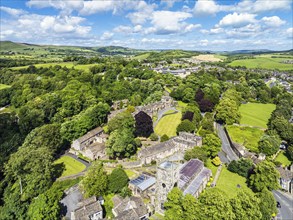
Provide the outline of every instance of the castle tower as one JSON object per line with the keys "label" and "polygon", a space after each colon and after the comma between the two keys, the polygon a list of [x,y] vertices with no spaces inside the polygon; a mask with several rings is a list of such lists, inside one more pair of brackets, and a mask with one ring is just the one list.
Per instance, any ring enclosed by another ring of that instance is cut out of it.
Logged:
{"label": "castle tower", "polygon": [[177,183],[179,179],[179,171],[181,167],[181,164],[176,162],[164,161],[158,165],[157,170],[156,179],[157,177],[156,188],[156,208],[155,206],[156,211],[163,213],[164,211],[164,203],[166,202],[167,198],[167,194],[172,190],[174,186],[177,186]]}

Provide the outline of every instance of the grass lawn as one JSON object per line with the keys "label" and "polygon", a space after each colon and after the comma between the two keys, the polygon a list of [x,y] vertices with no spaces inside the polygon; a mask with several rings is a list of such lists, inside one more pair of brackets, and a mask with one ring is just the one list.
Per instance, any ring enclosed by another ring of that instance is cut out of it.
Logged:
{"label": "grass lawn", "polygon": [[185,110],[183,109],[189,104],[181,101],[178,101],[178,104],[176,108],[181,111]]}
{"label": "grass lawn", "polygon": [[[225,166],[222,169],[221,173],[218,180],[215,186],[225,192],[228,196],[230,198],[234,198],[232,197],[236,196],[237,192],[244,190],[252,193],[251,189],[247,187],[246,182],[246,178],[243,177],[235,173],[230,172]],[[237,189],[237,185],[238,184],[242,187],[238,188]]]}
{"label": "grass lawn", "polygon": [[138,60],[142,60],[147,59],[150,55],[150,53],[142,53],[144,54],[140,54],[138,55],[133,57],[132,59]]}
{"label": "grass lawn", "polygon": [[[74,67],[75,69],[82,70],[87,70],[91,67],[96,65],[100,65],[98,64],[88,64],[80,65],[76,65],[72,62],[55,62],[53,63],[49,63],[35,64],[34,66],[37,68],[44,67],[42,68],[47,68],[51,66],[54,66],[59,65],[63,67],[71,68]],[[19,69],[27,68],[30,66],[21,66],[19,67],[13,67],[12,69],[18,70]]]}
{"label": "grass lawn", "polygon": [[137,174],[133,171],[129,169],[126,169],[125,171],[129,179],[130,179],[134,178]]}
{"label": "grass lawn", "polygon": [[292,162],[293,161],[290,161],[288,157],[286,155],[285,151],[281,151],[276,158],[275,161],[279,161],[278,162],[282,163],[282,166],[290,166]]}
{"label": "grass lawn", "polygon": [[240,110],[241,116],[240,124],[253,126],[263,128],[267,128],[267,123],[270,117],[272,112],[276,109],[276,105],[272,104],[252,103],[246,103],[248,104],[243,104],[240,106]]}
{"label": "grass lawn", "polygon": [[249,59],[235,60],[233,61],[228,65],[233,66],[244,66],[248,68],[253,68],[272,69],[287,70],[291,70],[293,69],[292,64],[281,63],[285,60],[290,60],[287,58],[274,58],[271,56],[265,56],[261,55],[259,56],[255,56],[255,59]]}
{"label": "grass lawn", "polygon": [[12,87],[10,85],[2,84],[0,84],[0,90],[8,88]]}
{"label": "grass lawn", "polygon": [[60,164],[64,163],[65,167],[65,168],[61,176],[62,177],[71,175],[76,174],[84,170],[86,167],[85,165],[71,157],[67,156],[62,156],[53,163],[56,164]]}
{"label": "grass lawn", "polygon": [[[170,137],[176,136],[176,129],[179,124],[180,124],[182,115],[181,112],[176,112],[178,113],[167,115],[165,116],[160,119],[154,130],[157,135],[162,136],[165,134],[169,136]],[[166,112],[166,114],[169,114],[169,112]]]}
{"label": "grass lawn", "polygon": [[213,166],[211,159],[208,159],[205,165],[206,167],[212,171],[213,178],[214,176],[215,178],[215,175],[217,171],[218,167],[217,168],[214,164]]}
{"label": "grass lawn", "polygon": [[240,144],[244,146],[251,151],[256,152],[258,152],[258,143],[264,132],[264,131],[261,130],[257,128],[245,127],[233,125],[229,125],[231,126],[226,126],[228,132],[233,142]]}

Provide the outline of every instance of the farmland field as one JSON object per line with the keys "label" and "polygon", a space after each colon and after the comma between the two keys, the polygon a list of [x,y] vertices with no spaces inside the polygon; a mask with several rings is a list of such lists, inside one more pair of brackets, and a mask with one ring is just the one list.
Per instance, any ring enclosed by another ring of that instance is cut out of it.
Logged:
{"label": "farmland field", "polygon": [[255,58],[253,59],[247,59],[235,60],[233,61],[228,65],[233,66],[244,66],[248,68],[257,68],[270,69],[289,70],[293,70],[293,65],[291,64],[282,63],[282,61],[289,60],[293,60],[293,56],[287,55],[289,56],[284,57],[277,55],[258,55],[260,56],[255,56]]}
{"label": "farmland field", "polygon": [[200,54],[202,55],[195,56],[192,58],[206,62],[217,62],[222,61],[222,56],[220,59],[220,56],[211,54]]}
{"label": "farmland field", "polygon": [[272,112],[275,110],[276,106],[273,104],[250,103],[249,103],[241,105],[239,111],[240,109],[241,117],[240,124],[253,126],[263,128],[267,128],[267,123],[270,117]]}
{"label": "farmland field", "polygon": [[[86,70],[93,66],[97,65],[99,64],[89,64],[81,65],[77,65],[72,62],[57,62],[53,63],[49,63],[37,64],[33,65],[37,68],[42,68],[40,67],[47,68],[51,66],[54,66],[59,65],[63,67],[71,68],[74,67],[76,69],[82,70]],[[15,67],[11,68],[16,70],[19,69],[27,68],[30,66],[21,66],[19,67]]]}
{"label": "farmland field", "polygon": [[166,113],[170,115],[167,115],[163,117],[162,117],[156,126],[154,130],[157,135],[161,136],[165,134],[169,136],[170,137],[176,136],[176,129],[179,124],[180,124],[182,115],[181,116],[181,112],[178,112],[174,114],[169,114],[172,112],[168,112]]}
{"label": "farmland field", "polygon": [[56,164],[62,164],[62,162],[65,166],[65,168],[61,176],[63,176],[62,177],[71,175],[76,174],[84,170],[86,167],[85,165],[71,157],[67,156],[62,156],[62,157],[58,159],[53,163]]}
{"label": "farmland field", "polygon": [[233,125],[229,125],[231,126],[226,126],[228,132],[233,142],[240,144],[244,146],[251,151],[256,152],[258,152],[258,143],[264,132],[264,131],[261,130],[257,128],[248,127],[244,127]]}
{"label": "farmland field", "polygon": [[[237,192],[246,190],[245,191],[245,192],[252,193],[251,189],[248,188],[246,182],[246,178],[243,177],[235,173],[230,172],[226,167],[223,167],[220,175],[218,180],[216,184],[216,188],[220,189],[226,193],[229,198],[234,198],[232,197],[236,196]],[[240,186],[240,188],[237,188],[237,184],[241,185]]]}

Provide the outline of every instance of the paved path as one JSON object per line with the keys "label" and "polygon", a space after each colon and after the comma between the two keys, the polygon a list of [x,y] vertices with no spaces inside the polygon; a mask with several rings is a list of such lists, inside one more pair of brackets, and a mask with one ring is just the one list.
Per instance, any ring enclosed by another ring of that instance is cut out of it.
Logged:
{"label": "paved path", "polygon": [[222,168],[222,163],[218,168],[213,181],[211,185],[214,186],[216,186],[216,183],[220,175]]}
{"label": "paved path", "polygon": [[153,127],[155,127],[159,121],[163,116],[166,112],[172,110],[178,112],[178,110],[174,107],[168,107],[170,108],[166,108],[164,109],[159,111],[158,113],[156,123],[155,121]]}
{"label": "paved path", "polygon": [[280,191],[273,191],[274,196],[277,201],[280,202],[281,206],[282,207],[278,209],[279,211],[278,216],[277,214],[277,219],[280,220],[292,220],[293,218],[293,195],[287,195],[287,194]]}
{"label": "paved path", "polygon": [[227,154],[226,155],[227,159],[231,162],[233,160],[238,160],[239,158],[235,153],[232,148],[229,142],[225,132],[223,126],[219,124],[217,124],[217,126],[218,134],[222,142],[222,151]]}

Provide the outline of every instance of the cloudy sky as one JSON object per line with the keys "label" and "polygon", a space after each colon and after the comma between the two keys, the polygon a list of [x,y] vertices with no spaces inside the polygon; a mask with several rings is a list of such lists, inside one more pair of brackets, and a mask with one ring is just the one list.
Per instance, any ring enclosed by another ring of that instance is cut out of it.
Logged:
{"label": "cloudy sky", "polygon": [[118,45],[135,48],[150,49],[174,49],[199,50],[220,50],[259,49],[267,49],[280,50],[293,48],[292,7],[293,0],[243,0],[239,1],[193,0],[155,0],[73,0],[1,0],[0,40],[44,44],[94,46]]}

